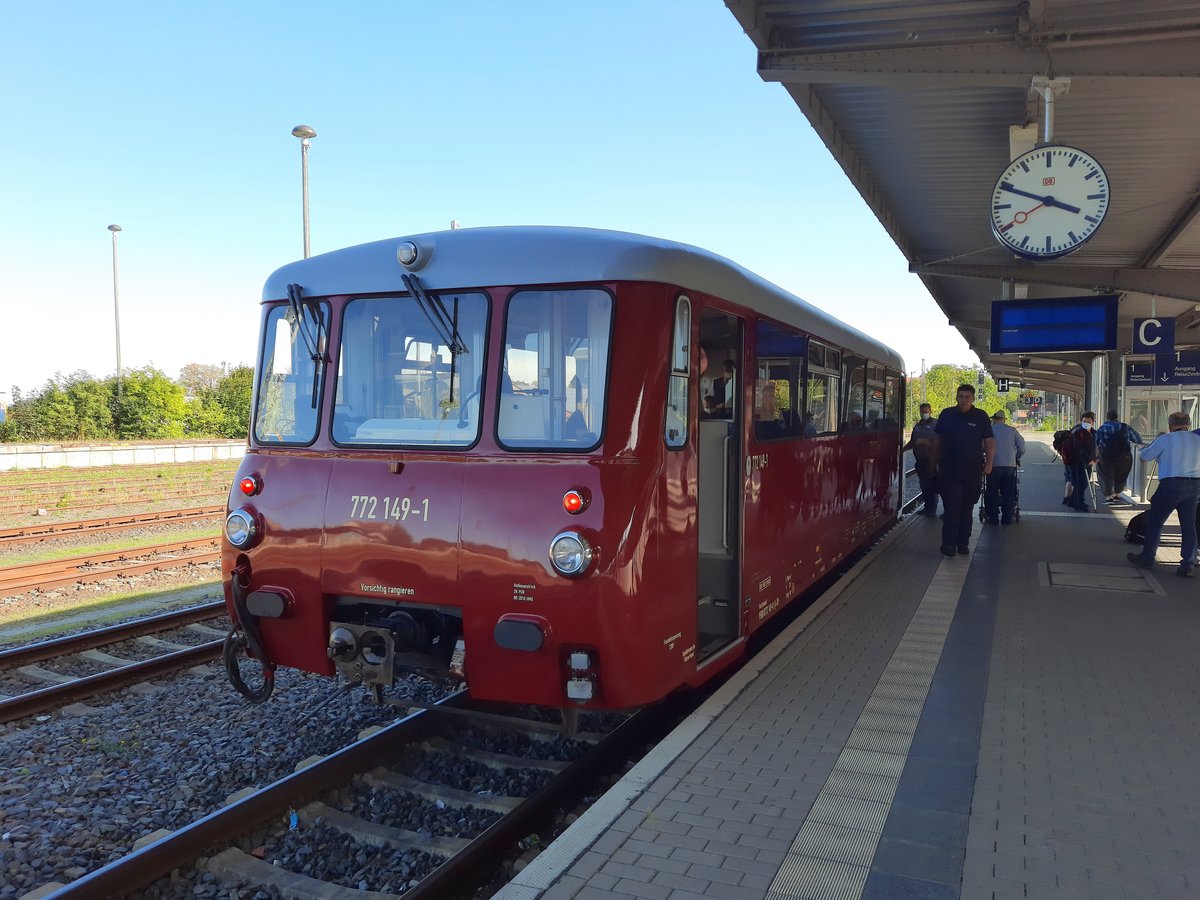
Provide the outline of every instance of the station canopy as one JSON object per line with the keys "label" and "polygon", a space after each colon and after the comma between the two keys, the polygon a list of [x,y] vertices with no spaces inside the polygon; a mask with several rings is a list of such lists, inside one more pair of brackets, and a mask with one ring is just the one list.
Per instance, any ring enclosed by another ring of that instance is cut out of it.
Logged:
{"label": "station canopy", "polygon": [[[999,299],[1079,296],[1094,292],[1119,293],[1118,350],[1129,350],[1134,318],[1176,315],[1176,345],[1200,343],[1200,3],[1175,0],[946,0],[922,3],[903,0],[725,0],[756,48],[759,76],[785,87],[947,316],[990,372],[1054,392],[1081,396],[1090,353],[1033,353],[1024,371],[1015,355],[993,354],[989,345],[991,304]],[[990,199],[996,180],[1012,159],[1044,140],[1045,89],[1034,89],[1035,79],[1059,84],[1053,107],[1053,142],[1082,148],[1102,164],[1112,190],[1107,216],[1091,240],[1070,255],[1047,261],[1028,261],[1003,248],[990,231]]]}

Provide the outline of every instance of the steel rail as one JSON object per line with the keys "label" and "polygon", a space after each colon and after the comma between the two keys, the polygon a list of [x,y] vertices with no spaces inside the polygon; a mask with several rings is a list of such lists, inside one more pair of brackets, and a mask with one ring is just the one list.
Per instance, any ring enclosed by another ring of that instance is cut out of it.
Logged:
{"label": "steel rail", "polygon": [[212,641],[193,647],[116,668],[111,671],[94,674],[0,701],[0,723],[12,721],[101,693],[144,681],[157,676],[215,660],[221,656],[223,641]]}
{"label": "steel rail", "polygon": [[158,512],[116,515],[76,521],[21,526],[0,530],[0,548],[49,540],[57,537],[84,534],[100,533],[156,524],[173,524],[217,517],[225,511],[224,505],[210,505]]}
{"label": "steel rail", "polygon": [[133,497],[120,497],[98,496],[90,501],[58,505],[58,501],[48,501],[45,507],[35,502],[12,502],[0,503],[0,513],[24,513],[40,508],[48,508],[52,505],[56,510],[99,509],[108,506],[119,506],[132,504],[184,499],[195,497],[220,496],[228,493],[228,485],[214,485],[209,491],[199,492],[188,490],[175,490],[157,493],[153,496]]}
{"label": "steel rail", "polygon": [[[396,723],[193,823],[180,829],[47,895],[55,900],[125,896],[132,890],[143,888],[174,869],[185,868],[217,845],[229,846],[238,835],[246,833],[363,773],[379,766],[382,758],[436,734],[445,727],[446,715],[436,708],[421,710]],[[544,824],[549,812],[577,800],[601,771],[609,769],[640,741],[665,729],[667,718],[653,711],[636,713],[562,772],[406,892],[405,900],[443,900],[477,883],[518,840]],[[452,708],[468,702],[464,691],[443,700],[442,705]]]}
{"label": "steel rail", "polygon": [[[905,514],[911,512],[911,508],[915,506],[921,499],[922,494],[918,491],[913,497],[908,500],[903,502],[900,508],[900,513]],[[904,478],[902,485],[907,483],[907,479],[917,474],[916,467],[904,472]]]}
{"label": "steel rail", "polygon": [[110,626],[71,636],[47,640],[32,644],[0,651],[0,669],[32,664],[59,656],[77,653],[145,635],[159,632],[214,618],[224,614],[226,609],[224,601],[217,601]]}
{"label": "steel rail", "polygon": [[80,584],[86,584],[145,574],[151,572],[182,568],[214,562],[220,560],[220,549],[214,549],[181,556],[167,557],[140,563],[128,563],[110,568],[86,572],[80,571],[55,577],[35,576],[26,579],[0,580],[0,596],[11,596],[30,591]]}
{"label": "steel rail", "polygon": [[[296,807],[301,798],[310,798],[342,785],[355,775],[377,767],[381,758],[434,734],[439,726],[435,710],[421,710],[366,738],[359,740],[311,765],[173,832],[166,836],[79,878],[46,896],[58,900],[92,900],[103,897],[123,897],[177,868],[186,868],[211,847],[230,844],[235,836],[250,831]],[[464,702],[465,690],[443,700],[449,706]]]}

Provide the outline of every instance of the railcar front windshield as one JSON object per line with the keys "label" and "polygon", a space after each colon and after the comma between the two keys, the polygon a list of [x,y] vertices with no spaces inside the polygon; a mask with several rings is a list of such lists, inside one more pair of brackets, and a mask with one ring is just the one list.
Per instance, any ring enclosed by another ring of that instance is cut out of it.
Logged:
{"label": "railcar front windshield", "polygon": [[462,447],[473,445],[479,437],[484,350],[487,330],[488,300],[486,293],[440,293],[419,300],[411,296],[357,299],[347,303],[342,320],[332,432],[333,441],[340,444],[388,446],[396,445]]}
{"label": "railcar front windshield", "polygon": [[513,293],[508,306],[497,431],[500,444],[512,449],[591,450],[599,444],[603,425],[612,321],[613,298],[601,289],[575,289],[567,290],[523,290]]}
{"label": "railcar front windshield", "polygon": [[309,444],[316,438],[320,397],[325,367],[316,361],[325,351],[324,343],[328,330],[328,308],[326,304],[307,301],[302,305],[281,305],[270,308],[266,321],[254,424],[256,440],[263,443]]}

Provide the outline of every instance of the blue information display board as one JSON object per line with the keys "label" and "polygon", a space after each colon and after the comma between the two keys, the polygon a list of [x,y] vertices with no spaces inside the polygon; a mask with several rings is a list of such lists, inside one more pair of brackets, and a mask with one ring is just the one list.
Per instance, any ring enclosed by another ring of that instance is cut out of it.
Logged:
{"label": "blue information display board", "polygon": [[998,301],[992,303],[991,337],[990,351],[994,353],[1017,353],[1071,351],[1099,351],[1117,349],[1118,294],[1020,301]]}

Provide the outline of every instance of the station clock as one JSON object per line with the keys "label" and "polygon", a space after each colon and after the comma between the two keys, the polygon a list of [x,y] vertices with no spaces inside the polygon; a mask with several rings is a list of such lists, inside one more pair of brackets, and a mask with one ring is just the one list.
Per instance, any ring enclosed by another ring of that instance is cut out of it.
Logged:
{"label": "station clock", "polygon": [[1009,249],[1020,256],[1036,260],[1053,259],[1072,253],[1093,236],[1102,223],[1110,205],[1110,193],[1107,175],[1097,160],[1085,151],[1067,145],[1047,144],[1038,147],[1016,158],[997,179],[991,197],[991,226],[996,238]]}

